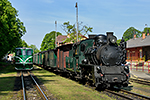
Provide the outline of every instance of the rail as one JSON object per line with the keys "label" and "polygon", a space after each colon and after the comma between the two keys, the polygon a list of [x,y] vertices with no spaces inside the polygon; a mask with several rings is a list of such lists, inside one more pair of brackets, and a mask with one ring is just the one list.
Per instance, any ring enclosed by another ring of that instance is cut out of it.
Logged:
{"label": "rail", "polygon": [[137,79],[133,78],[130,78],[131,83],[132,81],[140,84],[146,85],[150,85],[150,81],[148,80],[141,79],[135,78]]}
{"label": "rail", "polygon": [[21,74],[21,78],[22,86],[23,96],[23,100],[26,100],[26,95],[25,88],[23,75],[22,71],[19,73]]}
{"label": "rail", "polygon": [[131,94],[135,96],[140,97],[143,99],[147,99],[150,100],[150,97],[143,95],[135,93],[121,89],[121,91],[125,92],[126,93]]}
{"label": "rail", "polygon": [[36,85],[37,88],[42,96],[44,100],[48,100],[47,96],[45,94],[40,87],[36,81],[30,73],[31,72],[28,72],[28,76],[29,74]]}
{"label": "rail", "polygon": [[121,97],[125,99],[132,100],[136,100],[137,98],[142,99],[150,100],[150,97],[143,95],[131,92],[126,90],[120,89],[118,92],[106,89],[105,90],[105,91],[113,94]]}

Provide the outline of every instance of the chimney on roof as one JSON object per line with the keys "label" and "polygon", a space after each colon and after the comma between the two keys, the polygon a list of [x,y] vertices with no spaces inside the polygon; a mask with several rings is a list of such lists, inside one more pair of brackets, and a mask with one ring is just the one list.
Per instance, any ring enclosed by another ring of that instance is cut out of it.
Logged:
{"label": "chimney on roof", "polygon": [[142,39],[145,39],[145,32],[143,32],[142,35]]}
{"label": "chimney on roof", "polygon": [[134,34],[134,38],[133,39],[137,38],[136,37],[136,34]]}

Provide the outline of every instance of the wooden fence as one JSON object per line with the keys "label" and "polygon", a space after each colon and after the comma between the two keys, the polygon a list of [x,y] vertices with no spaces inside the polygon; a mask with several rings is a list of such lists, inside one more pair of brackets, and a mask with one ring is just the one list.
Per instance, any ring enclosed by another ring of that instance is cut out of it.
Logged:
{"label": "wooden fence", "polygon": [[130,70],[134,70],[139,71],[150,73],[150,62],[128,62],[128,64],[130,68]]}

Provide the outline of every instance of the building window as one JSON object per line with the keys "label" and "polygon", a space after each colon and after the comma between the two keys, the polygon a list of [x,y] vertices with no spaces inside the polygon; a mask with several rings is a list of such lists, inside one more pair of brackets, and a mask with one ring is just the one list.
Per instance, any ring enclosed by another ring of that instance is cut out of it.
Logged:
{"label": "building window", "polygon": [[142,58],[142,49],[138,50],[140,51],[140,58]]}

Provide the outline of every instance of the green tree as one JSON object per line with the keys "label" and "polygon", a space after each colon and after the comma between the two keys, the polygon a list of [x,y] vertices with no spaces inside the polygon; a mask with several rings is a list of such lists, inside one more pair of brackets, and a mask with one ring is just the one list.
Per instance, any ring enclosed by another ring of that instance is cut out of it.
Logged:
{"label": "green tree", "polygon": [[118,44],[118,46],[121,41],[121,39],[119,39],[115,42]]}
{"label": "green tree", "polygon": [[17,16],[18,16],[17,12],[19,12],[13,7],[12,7],[11,3],[7,0],[0,0],[0,52],[1,50],[0,54],[0,58],[2,58],[7,52],[12,50],[20,45],[21,42],[21,38],[25,33],[26,32],[25,28],[23,24],[23,22],[21,22]]}
{"label": "green tree", "polygon": [[[43,51],[50,49],[54,49],[55,47],[55,34],[56,32],[54,31],[51,32],[46,34],[42,42],[40,50]],[[59,32],[57,32],[57,33],[57,37],[59,35],[63,35]]]}
{"label": "green tree", "polygon": [[22,45],[19,47],[29,47],[27,43],[26,44],[25,40],[22,40]]}
{"label": "green tree", "polygon": [[142,33],[142,32],[138,30],[133,27],[128,28],[125,32],[124,31],[123,38],[126,42],[127,41],[130,39],[132,39],[134,34],[136,34],[137,39],[139,37],[141,37]]}
{"label": "green tree", "polygon": [[145,27],[143,31],[143,32],[147,33],[145,34],[148,35],[146,34],[150,32],[150,28],[149,27]]}
{"label": "green tree", "polygon": [[[63,42],[74,42],[72,43],[76,42],[77,38],[75,24],[73,25],[71,25],[69,21],[68,22],[64,22],[61,26],[61,27],[66,33],[69,37],[70,38],[68,38]],[[80,22],[79,25],[78,35],[78,39],[81,40],[82,39],[81,35],[83,34],[84,35],[88,34],[88,32],[92,32],[93,27],[92,29],[92,27],[88,27],[88,26],[82,24],[84,23]]]}
{"label": "green tree", "polygon": [[39,52],[40,52],[37,48],[36,46],[31,44],[29,47],[33,49],[34,53],[35,54]]}

